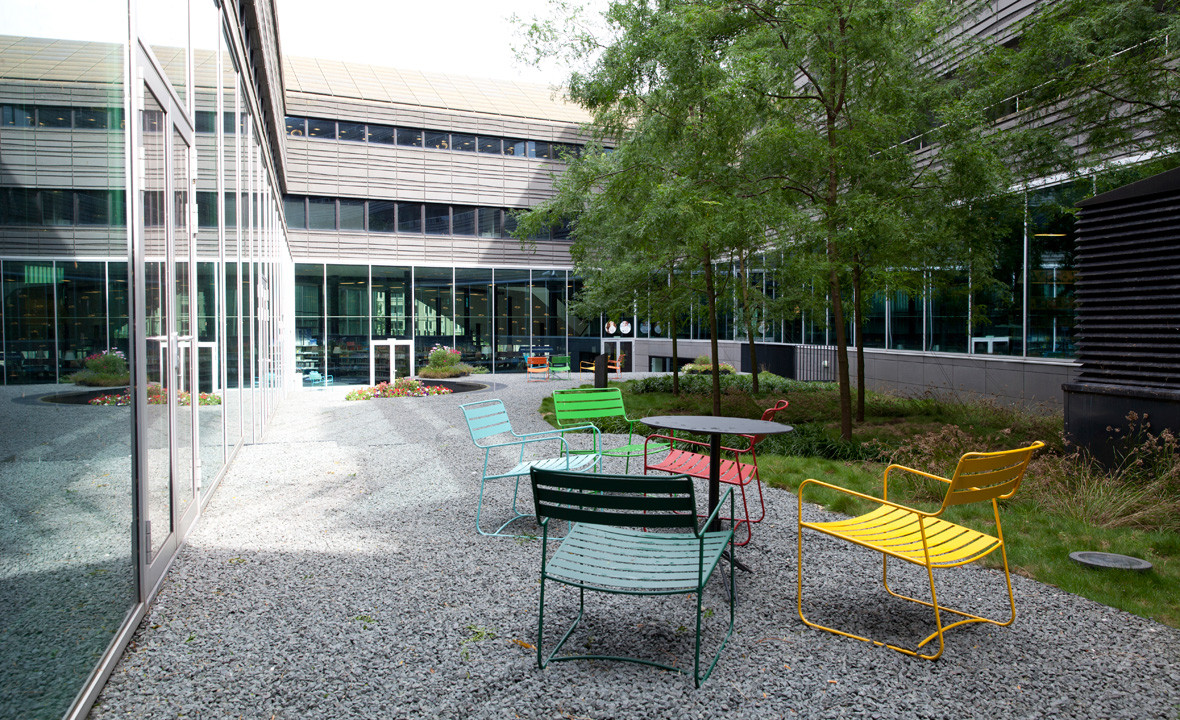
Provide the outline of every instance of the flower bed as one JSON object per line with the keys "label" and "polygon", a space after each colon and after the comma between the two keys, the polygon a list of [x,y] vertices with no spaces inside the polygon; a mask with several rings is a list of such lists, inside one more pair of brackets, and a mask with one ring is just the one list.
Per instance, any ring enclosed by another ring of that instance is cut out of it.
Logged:
{"label": "flower bed", "polygon": [[360,388],[349,392],[346,396],[346,400],[366,400],[378,397],[419,397],[450,394],[453,392],[450,388],[424,385],[412,378],[398,378],[393,384],[387,383],[381,383],[373,387]]}
{"label": "flower bed", "polygon": [[[88,404],[99,406],[125,406],[131,404],[131,394],[129,390],[125,393],[105,395],[90,400]],[[160,405],[168,403],[167,391],[158,385],[149,385],[148,390],[148,404]],[[222,404],[222,400],[219,395],[212,393],[198,393],[198,404],[202,406],[213,406]],[[191,394],[186,391],[180,391],[177,395],[178,404],[182,406],[189,406],[192,402]]]}

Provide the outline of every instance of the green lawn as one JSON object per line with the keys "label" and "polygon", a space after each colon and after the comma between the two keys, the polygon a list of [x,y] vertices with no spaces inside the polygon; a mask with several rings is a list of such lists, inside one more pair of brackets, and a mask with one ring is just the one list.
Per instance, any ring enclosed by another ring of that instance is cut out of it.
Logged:
{"label": "green lawn", "polygon": [[[1180,480],[1180,462],[1169,452],[1153,477],[1095,471],[1068,453],[1063,441],[1061,415],[1026,413],[986,403],[955,403],[926,399],[901,399],[872,393],[866,404],[866,421],[856,427],[852,443],[838,438],[838,397],[832,385],[788,383],[784,390],[754,396],[731,388],[723,396],[722,411],[724,415],[755,417],[781,397],[789,400],[791,406],[776,418],[795,427],[794,433],[766,438],[758,453],[762,478],[767,484],[793,491],[809,476],[879,497],[884,464],[896,462],[948,476],[962,451],[1011,449],[1039,439],[1047,444],[1032,464],[1020,492],[1001,505],[1001,518],[1012,571],[1099,602],[1180,628]],[[673,396],[667,392],[634,392],[645,388],[640,380],[620,384],[630,418],[661,414],[711,414],[711,399],[706,395]],[[1078,565],[1067,557],[1074,550],[1095,550],[1130,555],[1151,561],[1155,569],[1146,573],[1091,569]],[[993,533],[990,505],[951,508],[946,518]],[[868,505],[840,494],[809,491],[806,500],[846,514],[862,512]],[[936,499],[933,489],[922,483],[891,483],[891,499],[929,504]],[[549,422],[554,423],[551,397],[539,408]],[[600,427],[607,432],[626,431],[620,423]],[[983,561],[998,566],[998,553]],[[650,432],[638,424],[637,432]]]}

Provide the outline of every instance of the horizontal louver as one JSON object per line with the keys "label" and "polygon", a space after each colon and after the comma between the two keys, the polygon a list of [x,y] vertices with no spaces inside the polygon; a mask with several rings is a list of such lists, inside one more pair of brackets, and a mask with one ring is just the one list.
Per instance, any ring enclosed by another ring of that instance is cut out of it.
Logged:
{"label": "horizontal louver", "polygon": [[1083,365],[1078,380],[1087,382],[1180,389],[1180,175],[1173,171],[1084,202],[1078,224],[1076,265],[1078,274],[1075,288],[1077,300],[1076,335],[1079,362]]}

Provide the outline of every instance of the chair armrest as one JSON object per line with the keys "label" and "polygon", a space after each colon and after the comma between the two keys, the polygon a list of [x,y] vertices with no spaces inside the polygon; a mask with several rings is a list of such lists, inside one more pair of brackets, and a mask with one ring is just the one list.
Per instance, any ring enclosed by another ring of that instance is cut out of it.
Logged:
{"label": "chair armrest", "polygon": [[897,464],[891,464],[885,469],[883,480],[883,497],[887,499],[888,493],[888,487],[889,473],[895,469],[942,482],[946,484],[950,484],[950,480],[940,476],[912,468]]}
{"label": "chair armrest", "polygon": [[701,537],[705,531],[713,521],[717,519],[719,512],[728,496],[731,502],[731,517],[734,513],[732,511],[732,488],[726,488],[724,492],[719,498],[717,505],[706,519],[701,524],[697,529],[697,536]]}
{"label": "chair armrest", "polygon": [[797,491],[800,505],[804,501],[803,494],[804,489],[807,485],[812,484],[875,503],[911,512],[927,517],[938,515],[940,511],[934,512],[926,512],[915,508],[865,494],[818,480],[809,478],[800,483]]}
{"label": "chair armrest", "polygon": [[707,449],[709,448],[709,444],[705,442],[681,438],[671,435],[667,435],[654,433],[646,437],[648,442],[654,439],[661,440],[665,440],[669,442],[669,448],[673,449],[677,446],[682,445],[691,445]]}

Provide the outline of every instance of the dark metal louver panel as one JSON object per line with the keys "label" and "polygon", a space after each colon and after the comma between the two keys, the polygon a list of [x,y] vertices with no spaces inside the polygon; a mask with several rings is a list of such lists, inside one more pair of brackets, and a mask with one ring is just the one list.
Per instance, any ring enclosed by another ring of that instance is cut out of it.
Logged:
{"label": "dark metal louver panel", "polygon": [[1078,224],[1076,266],[1078,275],[1075,287],[1077,300],[1076,339],[1081,370],[1078,382],[1180,389],[1180,171],[1173,171],[1083,202]]}

